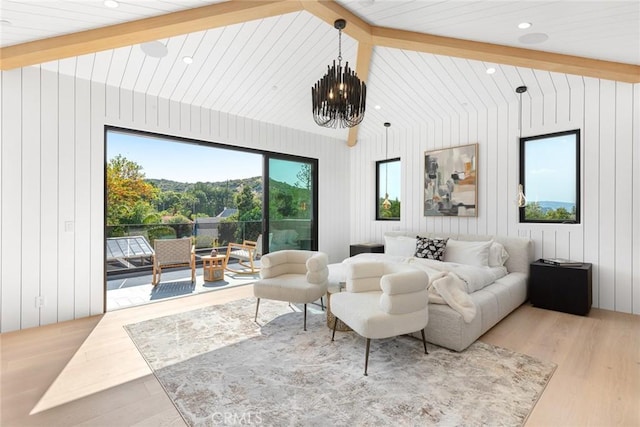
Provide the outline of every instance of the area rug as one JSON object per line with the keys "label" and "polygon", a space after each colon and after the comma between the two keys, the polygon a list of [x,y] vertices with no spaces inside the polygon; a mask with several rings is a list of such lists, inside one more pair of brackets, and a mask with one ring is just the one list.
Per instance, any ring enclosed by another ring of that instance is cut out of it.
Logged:
{"label": "area rug", "polygon": [[325,313],[313,308],[308,316],[307,332],[303,331],[303,316],[299,307],[262,299],[257,325],[254,321],[255,299],[244,299],[232,303],[204,308],[129,325],[125,328],[187,424],[193,426],[255,424],[275,426],[372,426],[376,425],[517,426],[524,423],[555,370],[554,364],[480,342],[459,353],[428,344],[429,355],[425,354],[420,340],[408,336],[372,341],[368,377],[363,376],[365,340],[353,332],[336,332],[336,340],[331,343],[331,330],[327,327]]}

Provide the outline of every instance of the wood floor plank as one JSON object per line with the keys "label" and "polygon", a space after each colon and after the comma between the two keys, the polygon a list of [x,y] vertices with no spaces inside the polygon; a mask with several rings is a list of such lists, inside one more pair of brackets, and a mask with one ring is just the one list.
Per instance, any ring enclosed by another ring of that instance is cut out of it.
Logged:
{"label": "wood floor plank", "polygon": [[[0,381],[0,426],[111,426],[115,425],[156,426],[183,426],[184,422],[126,333],[124,325],[253,296],[251,285],[110,312],[103,315],[0,335],[0,350],[2,373]],[[605,425],[640,426],[640,316],[594,309],[585,317],[534,308],[525,304],[485,334],[480,340],[556,363],[558,368],[526,423],[527,427],[556,425]]]}

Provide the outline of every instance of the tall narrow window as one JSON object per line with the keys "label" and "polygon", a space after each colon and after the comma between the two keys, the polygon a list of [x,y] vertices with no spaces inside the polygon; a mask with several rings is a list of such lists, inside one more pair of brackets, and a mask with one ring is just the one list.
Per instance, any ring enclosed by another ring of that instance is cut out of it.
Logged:
{"label": "tall narrow window", "polygon": [[573,130],[564,132],[520,138],[520,180],[524,193],[524,200],[520,209],[520,222],[535,223],[566,223],[573,224],[580,223],[580,130]]}
{"label": "tall narrow window", "polygon": [[401,206],[400,195],[401,165],[400,158],[393,158],[395,159],[384,160],[376,162],[376,220],[400,220]]}

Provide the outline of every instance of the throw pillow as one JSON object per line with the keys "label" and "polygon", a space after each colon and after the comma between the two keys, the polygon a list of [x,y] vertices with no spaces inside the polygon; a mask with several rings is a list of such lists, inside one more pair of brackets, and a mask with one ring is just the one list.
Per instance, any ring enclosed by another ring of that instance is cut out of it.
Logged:
{"label": "throw pillow", "polygon": [[418,258],[424,258],[442,261],[443,256],[447,245],[448,238],[432,238],[416,236],[416,247],[415,256]]}
{"label": "throw pillow", "polygon": [[501,243],[495,242],[491,246],[489,252],[489,258],[488,263],[490,267],[499,267],[504,266],[505,262],[509,259],[509,254]]}
{"label": "throw pillow", "polygon": [[384,252],[388,255],[407,257],[411,257],[415,254],[416,246],[416,239],[406,236],[391,236],[385,234],[384,238],[385,242]]}
{"label": "throw pillow", "polygon": [[483,267],[487,267],[489,258],[489,249],[493,242],[492,240],[486,241],[464,241],[449,239],[444,256],[444,261]]}

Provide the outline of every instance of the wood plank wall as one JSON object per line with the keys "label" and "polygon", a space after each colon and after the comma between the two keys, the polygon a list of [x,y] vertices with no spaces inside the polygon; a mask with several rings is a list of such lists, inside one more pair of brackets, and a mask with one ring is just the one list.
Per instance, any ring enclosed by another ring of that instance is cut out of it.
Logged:
{"label": "wood plank wall", "polygon": [[[348,187],[349,150],[345,142],[179,103],[90,81],[91,76],[72,77],[62,69],[52,72],[38,66],[1,72],[0,226],[0,332],[6,332],[103,313],[104,299],[104,124],[158,133],[315,158],[319,159],[319,248],[329,254],[332,261],[337,262],[348,256],[349,218],[349,192],[340,190]],[[44,298],[44,307],[36,307],[36,297]]]}
{"label": "wood plank wall", "polygon": [[[519,167],[518,125],[519,107],[517,102],[500,104],[487,99],[487,109],[469,110],[467,114],[430,122],[412,131],[391,127],[389,133],[389,158],[402,157],[402,210],[400,222],[375,221],[375,161],[385,157],[384,131],[382,127],[379,136],[364,135],[354,149],[351,158],[351,242],[383,242],[384,231],[441,232],[526,236],[535,240],[535,257],[563,257],[593,263],[593,306],[601,308],[640,315],[640,85],[551,73],[521,77],[536,82],[523,97],[523,137],[581,128],[581,175],[582,223],[575,225],[519,224],[516,202]],[[424,151],[473,143],[479,143],[478,218],[424,217],[422,213],[424,160]],[[517,82],[518,76],[506,76]]]}

